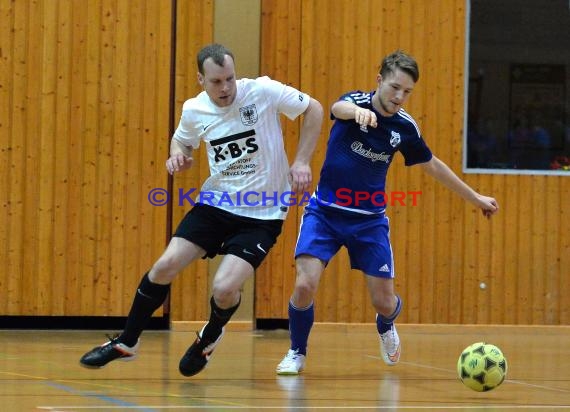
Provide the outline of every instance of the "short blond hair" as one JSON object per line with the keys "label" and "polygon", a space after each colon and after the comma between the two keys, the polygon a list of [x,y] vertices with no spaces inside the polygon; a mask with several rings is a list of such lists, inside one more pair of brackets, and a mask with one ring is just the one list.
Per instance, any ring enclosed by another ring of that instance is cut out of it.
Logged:
{"label": "short blond hair", "polygon": [[409,74],[416,83],[419,79],[419,69],[416,60],[410,55],[401,50],[396,50],[396,51],[385,57],[381,63],[379,70],[379,74],[384,78],[394,73],[398,69],[403,71]]}

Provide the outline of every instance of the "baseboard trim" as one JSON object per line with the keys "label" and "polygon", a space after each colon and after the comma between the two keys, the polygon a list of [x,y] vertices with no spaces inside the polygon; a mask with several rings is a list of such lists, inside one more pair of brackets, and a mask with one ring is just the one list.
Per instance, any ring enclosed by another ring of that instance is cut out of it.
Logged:
{"label": "baseboard trim", "polygon": [[[14,329],[53,330],[57,329],[66,330],[122,330],[126,322],[126,317],[104,316],[0,316],[0,329]],[[167,330],[169,326],[169,320],[166,315],[162,317],[152,317],[147,328],[149,330]]]}
{"label": "baseboard trim", "polygon": [[[126,322],[126,317],[87,316],[0,316],[0,329],[45,329],[54,330],[58,329],[69,330],[122,330]],[[560,333],[560,329],[570,329],[570,325],[527,325],[461,324],[409,324],[397,322],[398,330],[410,334],[428,333],[433,334],[456,334],[458,326],[468,329],[479,329],[482,333],[494,329],[508,330],[511,335],[525,334],[533,330],[543,334]],[[242,331],[288,329],[288,319],[258,319],[255,321],[233,320],[228,323],[226,330],[231,331]],[[198,321],[171,321],[166,315],[162,317],[152,317],[146,330],[196,331],[201,329],[206,320]],[[324,332],[331,331],[339,332],[368,331],[375,329],[375,323],[348,323],[316,322],[312,329]]]}
{"label": "baseboard trim", "polygon": [[[398,330],[407,334],[421,334],[425,333],[436,334],[457,334],[457,328],[479,329],[482,333],[494,329],[508,330],[510,334],[525,334],[532,330],[539,331],[546,334],[551,333],[560,333],[560,329],[570,329],[570,325],[498,325],[476,324],[411,324],[397,323]],[[322,322],[315,322],[311,331],[328,332],[357,332],[361,332],[375,330],[377,324],[373,323],[344,323]],[[263,327],[258,320],[256,328],[253,321],[230,321],[226,327],[226,331],[246,331],[276,329],[287,329],[287,327]],[[206,321],[171,321],[171,331],[195,331],[200,330]],[[278,319],[274,319],[278,325],[286,324],[287,320]],[[274,325],[270,321],[269,325]]]}

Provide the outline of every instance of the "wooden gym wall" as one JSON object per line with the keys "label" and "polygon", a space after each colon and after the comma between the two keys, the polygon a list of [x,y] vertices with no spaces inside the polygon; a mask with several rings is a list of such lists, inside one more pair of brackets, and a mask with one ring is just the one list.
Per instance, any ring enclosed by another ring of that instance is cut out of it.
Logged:
{"label": "wooden gym wall", "polygon": [[[162,252],[170,229],[166,222],[177,223],[188,207],[155,207],[146,198],[152,188],[169,186],[164,164],[168,151],[169,121],[178,122],[182,101],[198,92],[195,73],[195,54],[202,45],[211,41],[215,1],[178,1],[175,43],[171,40],[172,4],[171,0],[27,1],[0,0],[0,191],[2,195],[0,222],[0,291],[0,315],[126,316],[140,276]],[[465,2],[460,0],[400,1],[262,0],[261,72],[302,89],[321,101],[326,109],[343,91],[374,89],[377,66],[383,55],[399,47],[417,56],[421,77],[406,109],[415,116],[431,149],[473,187],[498,199],[502,211],[488,222],[474,208],[422,174],[420,168],[406,168],[398,157],[389,176],[389,191],[421,191],[417,205],[389,207],[397,274],[396,285],[405,302],[401,322],[419,323],[567,324],[570,320],[569,275],[570,259],[569,178],[557,176],[469,175],[461,174],[465,70]],[[339,322],[372,322],[374,317],[361,274],[349,270],[348,256],[342,251],[326,269],[316,303],[316,321]],[[294,283],[293,249],[301,210],[292,210],[278,244],[256,275],[256,318],[287,318],[287,302]],[[170,311],[172,320],[204,320],[208,312],[207,264],[203,260],[189,267],[173,286]],[[202,150],[194,170],[174,179],[173,187],[198,187],[209,172]],[[321,140],[313,161],[315,180],[322,163],[330,122],[327,115]],[[294,154],[299,122],[284,121],[288,152]],[[170,64],[172,44],[176,53],[174,108],[170,102]]]}
{"label": "wooden gym wall", "polygon": [[169,148],[167,139],[169,102],[170,28],[171,18],[170,1],[142,1],[0,0],[0,45],[1,49],[0,90],[1,175],[2,211],[0,215],[0,272],[0,315],[118,316],[126,314],[142,272],[150,265],[165,243],[166,208],[150,207],[146,196],[150,189],[167,185],[163,162]]}

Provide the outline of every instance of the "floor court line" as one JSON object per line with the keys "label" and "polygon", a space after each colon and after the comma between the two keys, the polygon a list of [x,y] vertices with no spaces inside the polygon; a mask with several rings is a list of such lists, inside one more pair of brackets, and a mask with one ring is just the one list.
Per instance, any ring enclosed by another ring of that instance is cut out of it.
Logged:
{"label": "floor court line", "polygon": [[[292,405],[282,406],[265,406],[243,405],[222,401],[214,401],[219,405],[212,405],[212,400],[207,400],[208,404],[196,405],[138,405],[116,399],[112,397],[79,391],[69,387],[51,382],[45,382],[49,385],[71,393],[83,396],[96,398],[116,405],[82,406],[37,406],[39,410],[60,411],[91,410],[139,410],[147,412],[151,412],[163,410],[198,409],[257,410],[307,410],[307,406],[296,406]],[[430,409],[445,410],[514,410],[566,410],[570,409],[570,405],[520,405],[512,404],[478,405],[469,406],[463,405],[449,405],[435,404],[433,405],[411,406],[398,405],[394,406],[350,406],[350,410],[426,410]],[[507,380],[505,382],[541,389],[569,393],[570,391],[516,380]],[[448,369],[407,361],[401,361],[400,364],[448,373],[456,373]],[[325,406],[313,406],[308,409],[325,410],[347,410],[346,406],[329,405]],[[381,357],[373,355],[363,355],[376,360],[381,360]],[[174,397],[181,397],[181,395],[170,394]],[[187,398],[197,401],[197,398]],[[94,386],[106,386],[96,384]],[[76,383],[89,384],[83,382]]]}
{"label": "floor court line", "polygon": [[[106,395],[98,394],[94,392],[89,392],[78,390],[66,385],[60,383],[65,382],[80,385],[92,386],[106,389],[110,388],[115,389],[119,387],[116,385],[103,384],[76,380],[53,380],[46,377],[5,371],[0,371],[1,374],[20,377],[40,382],[52,387],[59,389],[72,394],[90,398],[96,398],[106,402],[121,405],[121,408],[138,409],[145,410],[145,407],[141,407],[135,404],[126,402]],[[205,400],[209,403],[218,403],[217,408],[236,407],[241,408],[243,405],[233,402],[217,400]],[[172,393],[154,392],[147,392],[147,395],[151,395],[177,397],[188,399],[199,400],[196,398],[191,398],[177,394]],[[122,384],[119,388],[135,393],[136,389]],[[14,357],[13,360],[18,360],[18,357]],[[113,405],[108,407],[115,408]],[[148,412],[156,410],[152,409]],[[62,407],[58,407],[60,410]]]}
{"label": "floor court line", "polygon": [[[548,386],[534,384],[518,380],[505,379],[505,381],[511,384],[515,384],[527,386],[539,389],[561,392],[562,393],[570,393],[570,390],[561,389]],[[451,371],[448,369],[442,368],[411,362],[404,361],[400,361],[399,363],[416,367],[430,369],[450,373],[450,372],[455,373],[455,371]],[[376,359],[381,359],[380,357],[372,355],[365,355],[365,356]]]}
{"label": "floor court line", "polygon": [[[303,406],[232,406],[224,407],[224,409],[235,409],[256,410],[260,409],[277,410],[311,410],[315,409],[322,410],[421,410],[431,409],[444,410],[499,410],[503,409],[538,410],[553,410],[570,409],[570,406],[564,405],[502,405],[456,406],[446,406],[439,404],[435,405],[413,406],[375,406],[371,407],[363,406],[332,406],[313,406],[309,407]],[[146,405],[148,406],[124,407],[119,408],[114,406],[37,406],[41,410],[59,411],[78,410],[123,410],[127,409],[134,410],[146,409],[153,411],[183,409],[220,409],[220,406],[206,405],[198,405],[190,406],[186,405],[176,406],[170,406]]]}

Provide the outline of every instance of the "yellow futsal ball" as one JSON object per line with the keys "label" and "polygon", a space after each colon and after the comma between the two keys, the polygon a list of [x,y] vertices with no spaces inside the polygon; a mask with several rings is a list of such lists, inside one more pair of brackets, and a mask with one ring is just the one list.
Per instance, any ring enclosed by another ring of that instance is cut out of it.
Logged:
{"label": "yellow futsal ball", "polygon": [[457,369],[458,375],[463,384],[473,390],[478,392],[489,391],[499,386],[505,379],[507,372],[507,361],[501,350],[497,346],[483,342],[479,342],[471,345],[464,349],[459,358],[457,364]]}

